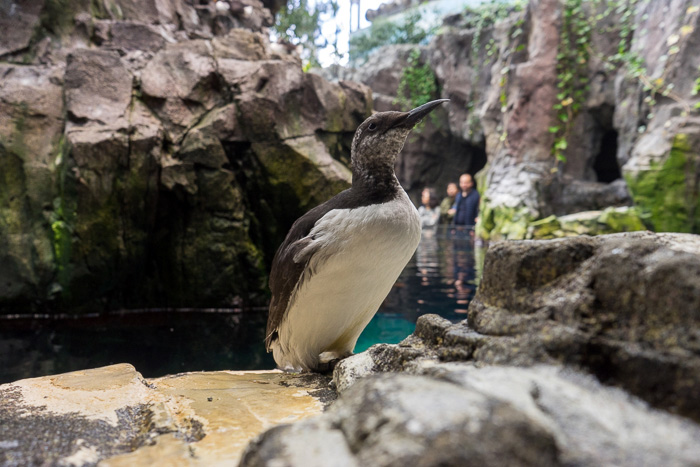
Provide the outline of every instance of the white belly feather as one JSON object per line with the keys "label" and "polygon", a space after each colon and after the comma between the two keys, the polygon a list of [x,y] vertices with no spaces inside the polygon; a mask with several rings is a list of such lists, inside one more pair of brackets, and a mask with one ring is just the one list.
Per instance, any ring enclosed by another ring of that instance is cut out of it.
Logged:
{"label": "white belly feather", "polygon": [[275,360],[282,367],[307,370],[318,365],[320,353],[329,352],[339,357],[352,352],[359,335],[376,312],[417,247],[420,237],[420,222],[416,209],[402,190],[400,197],[390,202],[351,209],[337,209],[329,212],[317,222],[310,234],[314,239],[311,248],[316,250],[298,287],[291,297],[288,311],[279,328],[279,339],[273,347]]}

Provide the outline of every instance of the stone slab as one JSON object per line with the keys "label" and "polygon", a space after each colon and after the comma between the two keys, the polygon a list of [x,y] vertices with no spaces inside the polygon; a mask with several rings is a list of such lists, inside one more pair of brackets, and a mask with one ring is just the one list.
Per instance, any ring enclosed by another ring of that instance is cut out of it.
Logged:
{"label": "stone slab", "polygon": [[164,465],[236,465],[243,450],[251,438],[276,425],[301,420],[321,413],[334,394],[328,387],[329,378],[313,375],[297,375],[274,371],[235,372],[231,371],[185,373],[147,380],[130,364],[119,364],[106,367],[18,381],[0,386],[0,465],[94,465],[98,462],[105,466]]}

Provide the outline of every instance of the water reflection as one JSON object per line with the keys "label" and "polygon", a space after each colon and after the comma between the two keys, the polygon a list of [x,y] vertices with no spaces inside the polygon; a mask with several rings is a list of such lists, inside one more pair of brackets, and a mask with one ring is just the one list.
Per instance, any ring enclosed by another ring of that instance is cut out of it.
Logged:
{"label": "water reflection", "polygon": [[155,377],[189,371],[268,369],[274,368],[272,357],[265,352],[263,341],[266,318],[266,310],[253,310],[245,312],[230,310],[207,311],[203,310],[132,310],[105,314],[97,314],[86,317],[54,316],[0,319],[0,384],[21,379],[103,366],[118,363],[131,363],[146,377]]}
{"label": "water reflection", "polygon": [[[267,314],[265,308],[253,310],[134,310],[86,316],[0,317],[0,384],[26,378],[127,362],[132,364],[147,378],[188,371],[239,370],[275,368],[273,358],[265,352],[263,341]],[[357,353],[376,343],[397,343],[413,332],[418,315],[435,313],[456,322],[465,318],[468,305],[474,294],[483,262],[484,248],[475,244],[469,231],[447,229],[443,225],[438,231],[425,233],[416,252],[377,314],[364,331],[355,349]]]}
{"label": "water reflection", "polygon": [[354,351],[359,352],[378,342],[397,343],[413,331],[418,316],[428,313],[435,313],[455,322],[465,319],[469,303],[473,297],[480,278],[486,246],[473,236],[473,230],[448,226],[438,226],[437,231],[424,230],[416,253],[404,270],[381,308],[360,337]]}

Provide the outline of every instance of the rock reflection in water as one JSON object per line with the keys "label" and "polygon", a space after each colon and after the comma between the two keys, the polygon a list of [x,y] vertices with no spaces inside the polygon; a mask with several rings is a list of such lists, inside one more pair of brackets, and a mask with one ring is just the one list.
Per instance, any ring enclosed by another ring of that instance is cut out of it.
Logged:
{"label": "rock reflection in water", "polygon": [[[0,317],[0,384],[24,378],[53,374],[126,362],[134,365],[147,378],[188,371],[273,369],[274,363],[263,347],[266,314],[266,307],[245,312],[192,310],[130,310],[114,313],[83,316]],[[476,247],[468,231],[453,231],[442,226],[437,232],[425,232],[417,251],[405,269],[377,314],[360,337],[354,352],[359,352],[376,343],[397,343],[413,332],[418,315],[435,313],[456,322],[465,318],[469,302],[473,297],[483,261],[483,247]]]}
{"label": "rock reflection in water", "polygon": [[231,310],[133,310],[86,316],[46,316],[10,318],[0,318],[0,384],[21,379],[122,363],[131,363],[146,377],[156,377],[189,371],[273,369],[274,362],[263,346],[266,315],[266,308],[242,312]]}
{"label": "rock reflection in water", "polygon": [[486,246],[478,239],[474,239],[471,230],[439,225],[438,230],[424,230],[421,241],[415,254],[402,273],[394,287],[374,318],[369,324],[358,341],[355,352],[359,352],[376,343],[397,343],[413,332],[418,316],[428,313],[434,313],[456,322],[465,319],[469,303],[473,297],[481,274]]}

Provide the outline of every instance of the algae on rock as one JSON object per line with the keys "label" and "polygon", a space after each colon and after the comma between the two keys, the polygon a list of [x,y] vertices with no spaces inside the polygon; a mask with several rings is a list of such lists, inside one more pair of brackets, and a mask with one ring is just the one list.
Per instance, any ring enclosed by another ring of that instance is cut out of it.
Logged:
{"label": "algae on rock", "polygon": [[700,233],[700,183],[700,152],[697,147],[697,138],[692,139],[686,134],[680,133],[675,135],[668,157],[663,163],[659,164],[652,163],[649,170],[627,175],[627,182],[636,204],[649,213],[649,220],[656,231]]}

